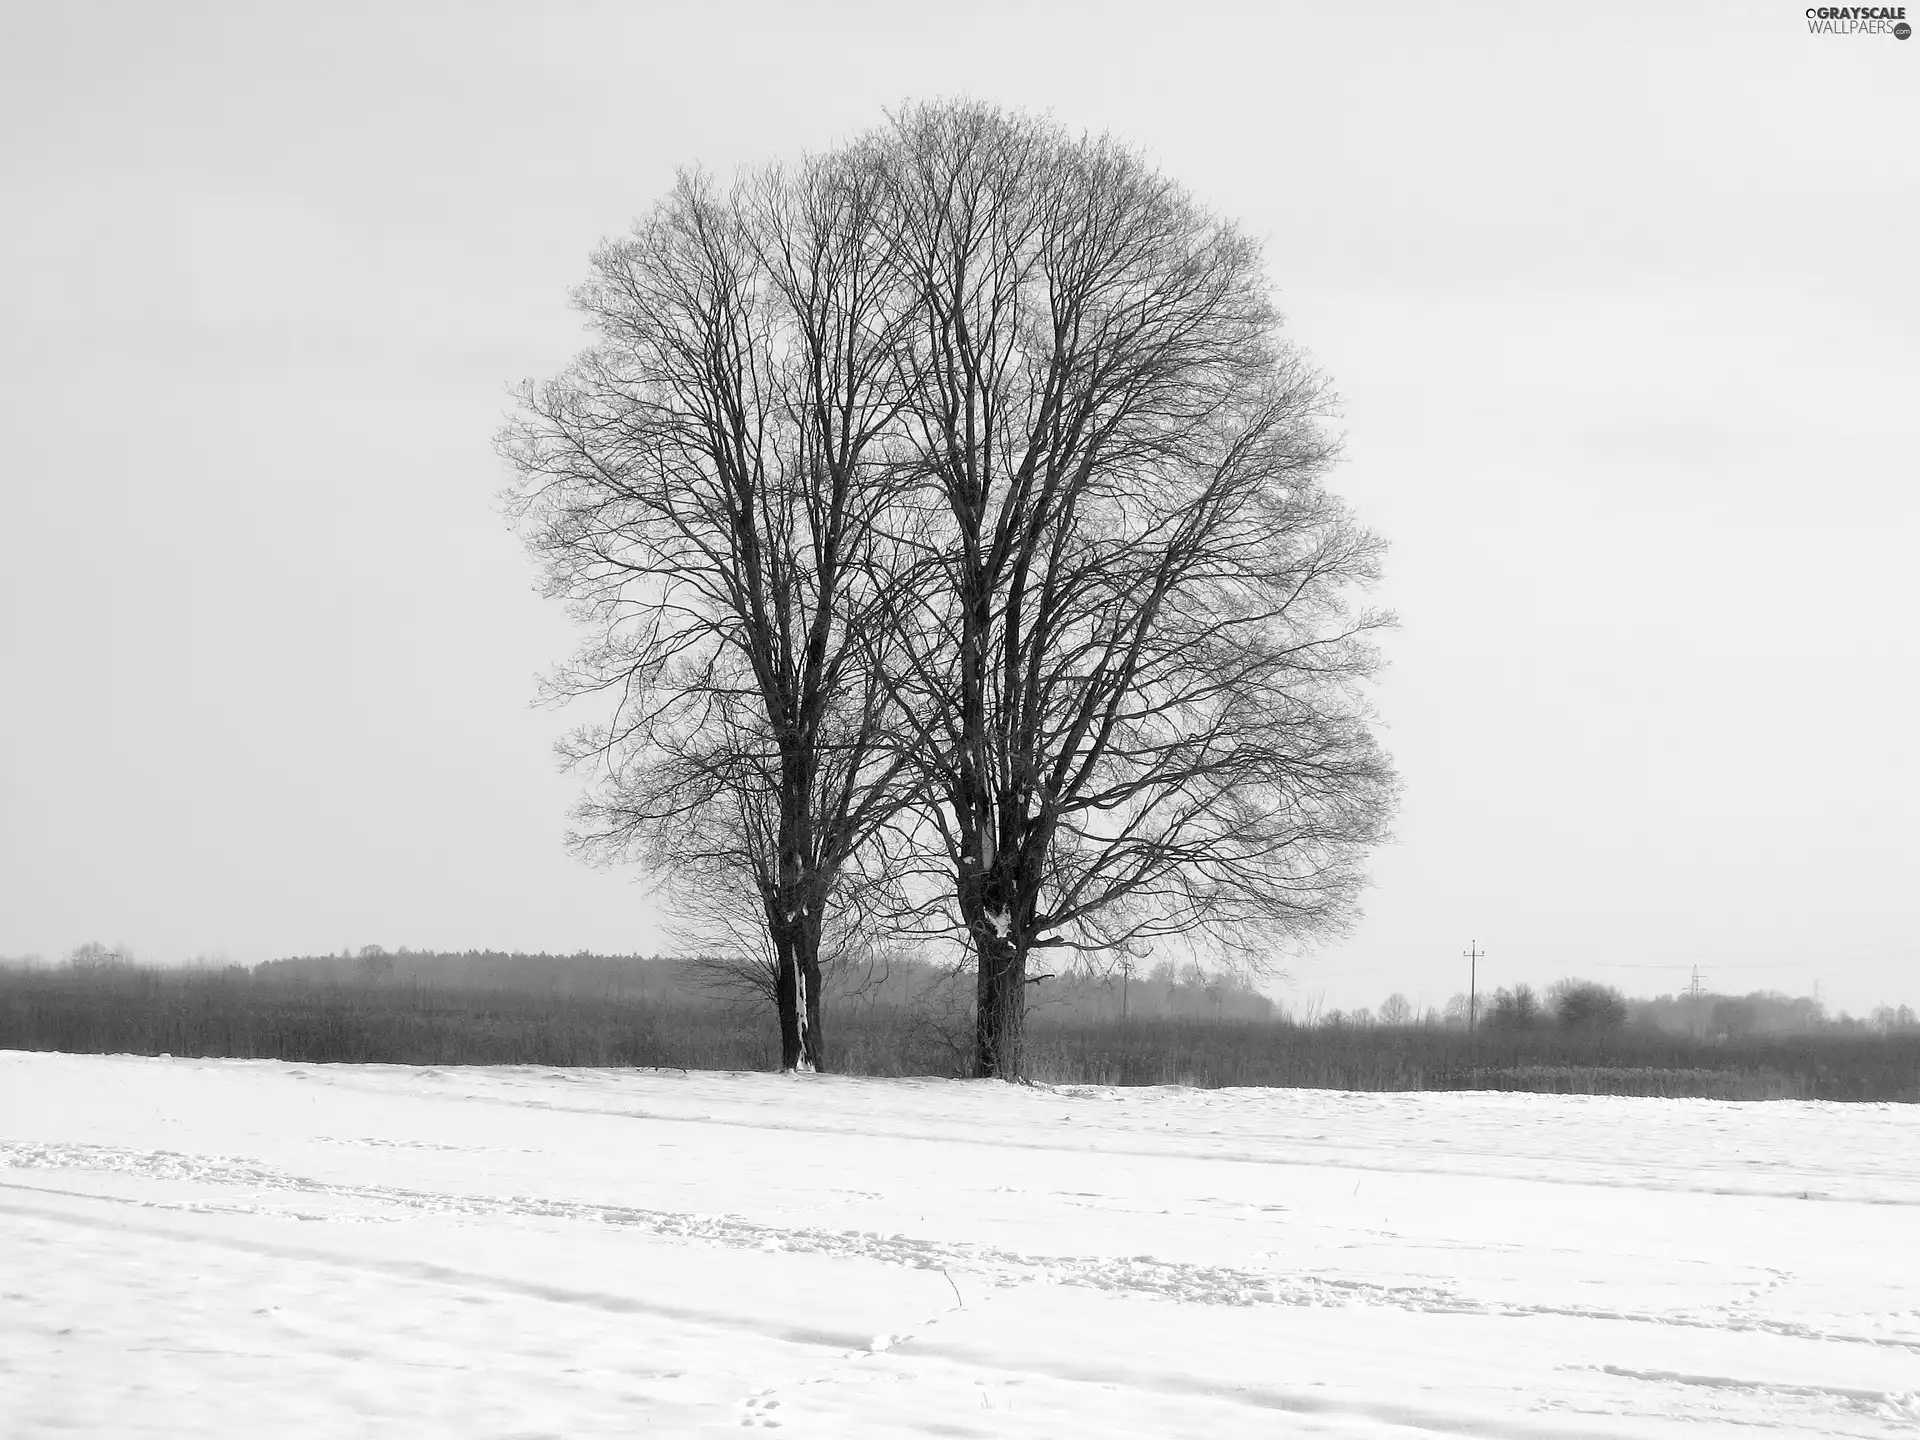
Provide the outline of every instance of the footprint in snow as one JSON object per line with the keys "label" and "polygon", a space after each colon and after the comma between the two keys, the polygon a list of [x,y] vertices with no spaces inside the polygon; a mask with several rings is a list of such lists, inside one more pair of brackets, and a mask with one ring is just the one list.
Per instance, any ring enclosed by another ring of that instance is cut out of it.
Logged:
{"label": "footprint in snow", "polygon": [[770,1413],[780,1408],[780,1400],[769,1395],[748,1397],[743,1406],[748,1413],[741,1418],[741,1425],[746,1427],[781,1428],[781,1421]]}

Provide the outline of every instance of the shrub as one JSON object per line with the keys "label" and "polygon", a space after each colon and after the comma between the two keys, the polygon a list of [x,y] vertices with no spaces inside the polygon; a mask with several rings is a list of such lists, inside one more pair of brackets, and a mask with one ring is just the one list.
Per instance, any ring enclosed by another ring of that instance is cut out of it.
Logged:
{"label": "shrub", "polygon": [[1487,1010],[1486,1023],[1496,1033],[1521,1033],[1538,1028],[1543,1017],[1538,997],[1529,985],[1521,984],[1510,990],[1503,988],[1497,990]]}
{"label": "shrub", "polygon": [[1625,1026],[1628,1015],[1627,1000],[1617,990],[1594,982],[1567,980],[1552,987],[1550,997],[1556,1019],[1563,1030],[1578,1034],[1605,1034],[1618,1031]]}

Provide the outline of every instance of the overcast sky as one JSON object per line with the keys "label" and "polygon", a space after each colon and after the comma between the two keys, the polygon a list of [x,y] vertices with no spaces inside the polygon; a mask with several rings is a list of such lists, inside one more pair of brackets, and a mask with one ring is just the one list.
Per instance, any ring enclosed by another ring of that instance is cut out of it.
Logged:
{"label": "overcast sky", "polygon": [[0,488],[0,955],[123,941],[143,957],[259,959],[366,944],[651,952],[666,943],[644,887],[570,859],[560,842],[576,787],[551,758],[565,716],[529,707],[537,676],[572,644],[496,506],[506,474],[490,448],[513,382],[557,370],[582,340],[565,298],[598,238],[623,230],[692,161],[719,171],[847,139],[902,99],[970,94],[1118,133],[1264,240],[1289,325],[1343,392],[1348,458],[1334,482],[1392,545],[1384,599],[1402,615],[1377,701],[1406,799],[1353,938],[1291,962],[1283,999],[1373,1005],[1394,989],[1435,1004],[1465,986],[1468,942],[1484,949],[1483,986],[1589,975],[1649,995],[1681,988],[1696,963],[1711,989],[1819,991],[1836,1008],[1920,998],[1920,582],[1920,301],[1920,41],[1809,35],[1800,3],[1551,6],[1202,4],[481,6],[7,4],[0,42]]}

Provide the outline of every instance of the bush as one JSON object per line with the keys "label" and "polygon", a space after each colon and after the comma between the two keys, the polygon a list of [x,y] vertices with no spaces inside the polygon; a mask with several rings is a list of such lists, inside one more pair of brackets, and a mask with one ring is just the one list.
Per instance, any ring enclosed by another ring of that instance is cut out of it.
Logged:
{"label": "bush", "polygon": [[1510,990],[1503,988],[1497,990],[1488,1008],[1486,1019],[1487,1027],[1496,1033],[1512,1034],[1530,1031],[1539,1027],[1544,1016],[1537,996],[1529,985],[1521,984]]}
{"label": "bush", "polygon": [[1618,1031],[1625,1026],[1628,1016],[1627,1000],[1617,990],[1594,982],[1568,980],[1551,987],[1550,998],[1556,1019],[1563,1030],[1579,1034],[1603,1034]]}

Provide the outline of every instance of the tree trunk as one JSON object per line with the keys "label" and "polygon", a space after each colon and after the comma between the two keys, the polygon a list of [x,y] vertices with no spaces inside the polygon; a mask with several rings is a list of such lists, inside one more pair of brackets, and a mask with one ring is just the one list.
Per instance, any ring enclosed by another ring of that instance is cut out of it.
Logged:
{"label": "tree trunk", "polygon": [[822,987],[819,954],[823,915],[816,903],[801,909],[793,943],[796,977],[800,994],[795,1009],[796,1022],[800,1032],[796,1063],[789,1068],[805,1073],[816,1073],[824,1068],[824,1048],[821,1018]]}
{"label": "tree trunk", "polygon": [[1019,1079],[1024,1069],[1025,968],[1026,949],[1011,938],[992,933],[982,935],[975,929],[980,939],[977,978],[975,1075],[980,1078]]}
{"label": "tree trunk", "polygon": [[780,1033],[782,1072],[791,1072],[799,1069],[803,1053],[798,1001],[800,989],[799,972],[787,927],[776,923],[772,927],[776,954],[775,1001]]}
{"label": "tree trunk", "polygon": [[[1037,856],[1043,851],[1039,833],[1010,822],[998,826],[992,820],[975,828],[976,839],[961,862],[960,907],[973,941],[977,959],[975,1075],[980,1078],[1022,1079],[1025,1071],[1024,1032],[1027,958],[1033,937],[1032,921],[1039,884]],[[984,794],[970,807],[973,814],[990,814]],[[986,862],[977,867],[969,862],[978,855]]]}
{"label": "tree trunk", "polygon": [[810,862],[809,825],[813,778],[807,756],[796,746],[787,746],[783,755],[778,843],[779,867],[767,914],[776,954],[776,1002],[780,1021],[783,1073],[814,1073],[820,1069],[820,987],[819,949],[824,905],[818,875]]}
{"label": "tree trunk", "polygon": [[820,917],[817,911],[808,911],[801,900],[783,888],[768,919],[776,953],[775,1000],[781,1036],[781,1068],[784,1072],[813,1073],[822,1068],[821,987],[819,959]]}

